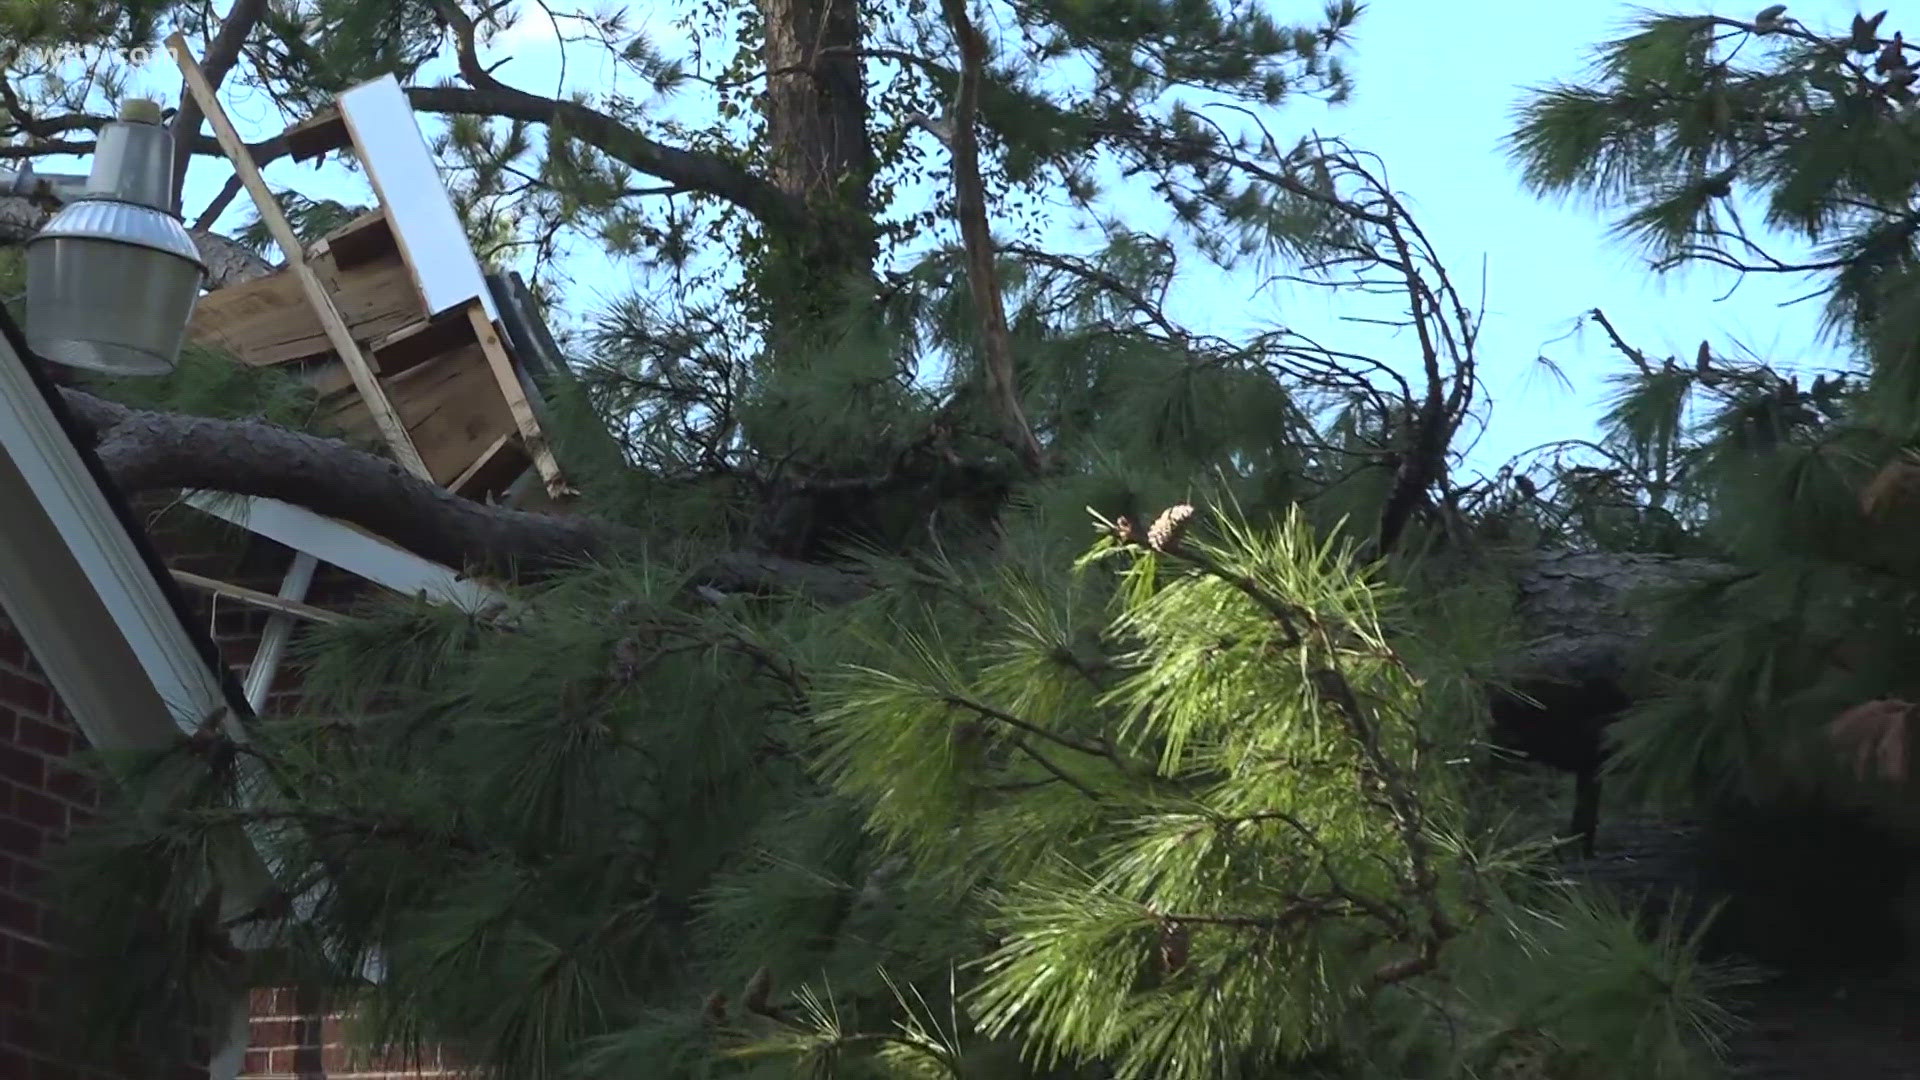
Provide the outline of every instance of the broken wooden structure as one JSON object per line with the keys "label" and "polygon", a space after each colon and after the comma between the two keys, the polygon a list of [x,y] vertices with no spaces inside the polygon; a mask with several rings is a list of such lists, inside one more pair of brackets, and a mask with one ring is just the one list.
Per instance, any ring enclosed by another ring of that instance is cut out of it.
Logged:
{"label": "broken wooden structure", "polygon": [[375,208],[310,245],[301,244],[242,144],[209,92],[202,104],[241,179],[287,258],[287,266],[269,276],[203,297],[188,330],[191,340],[225,351],[244,364],[294,369],[321,393],[330,425],[349,438],[384,446],[398,462],[433,482],[474,498],[496,496],[530,468],[537,471],[550,497],[563,497],[568,488],[541,428],[523,361],[503,326],[501,309],[461,226],[401,87],[390,75],[345,91],[334,108],[284,134],[296,160],[347,150],[360,163],[374,191]]}
{"label": "broken wooden structure", "polygon": [[[334,432],[386,454],[421,479],[469,498],[562,503],[572,494],[542,430],[533,372],[553,367],[552,342],[517,277],[486,276],[471,247],[402,88],[391,75],[356,86],[339,95],[335,106],[283,133],[296,161],[344,151],[356,160],[372,186],[375,208],[312,244],[302,243],[180,33],[166,42],[222,149],[286,260],[282,269],[201,297],[189,327],[189,338],[247,365],[292,370],[318,391]],[[334,564],[384,588],[477,610],[501,602],[494,589],[343,522],[262,498],[233,499],[188,492],[188,503],[295,551],[278,596],[176,571],[184,585],[273,612],[246,679],[245,695],[257,710],[270,690],[295,621],[328,622],[334,615],[304,602],[319,561]]]}

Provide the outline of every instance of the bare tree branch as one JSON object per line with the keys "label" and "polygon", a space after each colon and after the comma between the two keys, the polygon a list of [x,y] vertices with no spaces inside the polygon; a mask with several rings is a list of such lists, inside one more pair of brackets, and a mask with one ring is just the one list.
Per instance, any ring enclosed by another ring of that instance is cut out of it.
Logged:
{"label": "bare tree branch", "polygon": [[[268,8],[266,0],[236,0],[199,63],[210,86],[217,91],[239,58],[246,39]],[[199,101],[182,86],[179,109],[170,126],[174,140],[173,179],[173,211],[179,214],[188,167],[193,155],[193,140],[199,135],[204,117]]]}
{"label": "bare tree branch", "polygon": [[1029,469],[1039,471],[1045,467],[1045,453],[1021,407],[1015,378],[1011,340],[995,266],[996,251],[987,216],[974,122],[986,60],[986,42],[967,16],[966,0],[943,0],[943,9],[958,43],[962,62],[957,96],[952,106],[951,144],[957,215],[967,256],[969,285],[980,326],[988,393],[1008,430],[1009,438]]}
{"label": "bare tree branch", "polygon": [[538,123],[557,128],[617,160],[678,187],[711,194],[741,207],[769,226],[786,229],[804,228],[810,217],[803,203],[767,180],[720,157],[656,143],[608,114],[577,102],[548,98],[512,87],[496,79],[477,58],[475,21],[453,0],[442,0],[436,5],[455,32],[459,73],[472,87],[411,87],[406,91],[414,109],[442,114],[484,116]]}

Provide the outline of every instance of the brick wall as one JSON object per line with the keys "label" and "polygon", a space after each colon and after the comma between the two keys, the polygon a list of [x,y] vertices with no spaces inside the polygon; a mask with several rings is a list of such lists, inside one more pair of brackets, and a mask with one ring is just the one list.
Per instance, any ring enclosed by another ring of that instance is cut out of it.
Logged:
{"label": "brick wall", "polygon": [[324,1009],[292,989],[254,990],[249,1045],[241,1075],[249,1080],[422,1080],[457,1080],[460,1074],[439,1051],[430,1049],[409,1058],[374,1059],[352,1045],[348,1013]]}
{"label": "brick wall", "polygon": [[133,1063],[113,1072],[81,1072],[62,1064],[51,1029],[47,989],[59,970],[46,942],[47,910],[39,896],[44,853],[97,806],[90,784],[63,763],[86,743],[4,612],[0,612],[0,1078],[7,1080],[206,1080],[206,1069],[198,1063]]}
{"label": "brick wall", "polygon": [[[426,1080],[456,1076],[437,1051],[420,1054],[418,1060],[368,1060],[352,1046],[347,1016],[303,999],[294,989],[254,990],[250,1004],[249,1039],[238,1080]],[[272,594],[277,592],[294,555],[292,550],[270,540],[249,535],[242,544],[208,545],[204,527],[182,534],[168,528],[164,519],[150,523],[150,534],[170,566]],[[243,682],[271,613],[239,602],[189,589],[187,599],[196,624],[213,638],[237,679]],[[344,606],[373,588],[362,578],[323,563],[317,568],[306,602],[331,609]],[[283,661],[262,711],[269,715],[298,708],[300,672],[289,654]],[[305,624],[296,622],[295,636]]]}
{"label": "brick wall", "polygon": [[[62,763],[85,742],[4,614],[0,611],[0,1080],[208,1080],[201,1064],[162,1069],[147,1061],[112,1073],[81,1073],[57,1061],[46,1015],[45,981],[58,973],[43,936],[46,911],[35,896],[42,869],[41,856],[97,804],[86,782]],[[303,1008],[294,990],[255,990],[250,1005],[249,1045],[242,1064],[241,1080],[406,1080],[454,1077],[436,1052],[415,1063],[361,1061],[348,1044],[343,1017]],[[148,517],[152,539],[170,566],[275,594],[294,554],[283,546],[257,537],[238,543],[232,534],[213,544],[204,526],[181,532]],[[187,589],[185,596],[194,625],[212,636],[236,678],[243,681],[270,613],[234,601]],[[328,607],[348,600],[369,586],[353,575],[323,564],[317,571],[308,601]],[[269,713],[297,707],[299,671],[284,661],[265,706]]]}

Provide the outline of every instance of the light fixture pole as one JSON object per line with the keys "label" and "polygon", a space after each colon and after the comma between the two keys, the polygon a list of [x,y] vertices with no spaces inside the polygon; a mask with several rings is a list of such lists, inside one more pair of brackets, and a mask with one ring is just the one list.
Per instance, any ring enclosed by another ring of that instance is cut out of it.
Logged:
{"label": "light fixture pole", "polygon": [[117,121],[105,125],[98,138],[87,183],[81,194],[62,208],[27,244],[27,296],[25,328],[29,346],[45,360],[110,375],[165,375],[173,370],[206,274],[205,265],[181,220],[171,212],[173,141],[155,101],[136,99],[124,102]]}

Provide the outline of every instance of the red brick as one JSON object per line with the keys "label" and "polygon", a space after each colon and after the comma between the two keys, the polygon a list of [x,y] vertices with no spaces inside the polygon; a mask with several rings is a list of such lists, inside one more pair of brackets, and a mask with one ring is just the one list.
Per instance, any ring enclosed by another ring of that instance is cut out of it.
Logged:
{"label": "red brick", "polygon": [[294,1020],[268,1020],[266,1021],[254,1021],[250,1026],[249,1038],[252,1045],[270,1049],[301,1046],[301,1023]]}
{"label": "red brick", "polygon": [[37,937],[41,932],[42,911],[39,905],[21,895],[11,892],[0,892],[0,929]]}
{"label": "red brick", "polygon": [[76,805],[91,806],[97,801],[97,792],[91,778],[78,770],[55,764],[48,763],[44,788],[47,792]]}
{"label": "red brick", "polygon": [[42,1022],[30,1014],[11,1009],[4,1009],[4,1023],[0,1023],[0,1032],[4,1032],[4,1041],[7,1046],[27,1048],[47,1045],[48,1034]]}
{"label": "red brick", "polygon": [[0,777],[18,784],[34,788],[44,788],[46,776],[45,760],[39,756],[8,742],[0,745]]}
{"label": "red brick", "polygon": [[68,826],[68,808],[66,804],[46,794],[25,788],[16,788],[13,793],[11,817],[57,834],[64,833]]}
{"label": "red brick", "polygon": [[10,939],[9,962],[13,969],[27,975],[42,976],[49,974],[51,966],[51,957],[49,949],[41,943],[15,937]]}
{"label": "red brick", "polygon": [[69,729],[44,721],[22,716],[17,722],[16,743],[24,748],[55,758],[64,758],[75,750],[74,733]]}
{"label": "red brick", "polygon": [[0,701],[4,701],[18,713],[37,716],[45,716],[51,706],[51,694],[49,688],[37,679],[10,671],[0,671]]}
{"label": "red brick", "polygon": [[41,831],[16,820],[0,819],[0,850],[20,859],[37,860],[41,856],[43,841]]}

